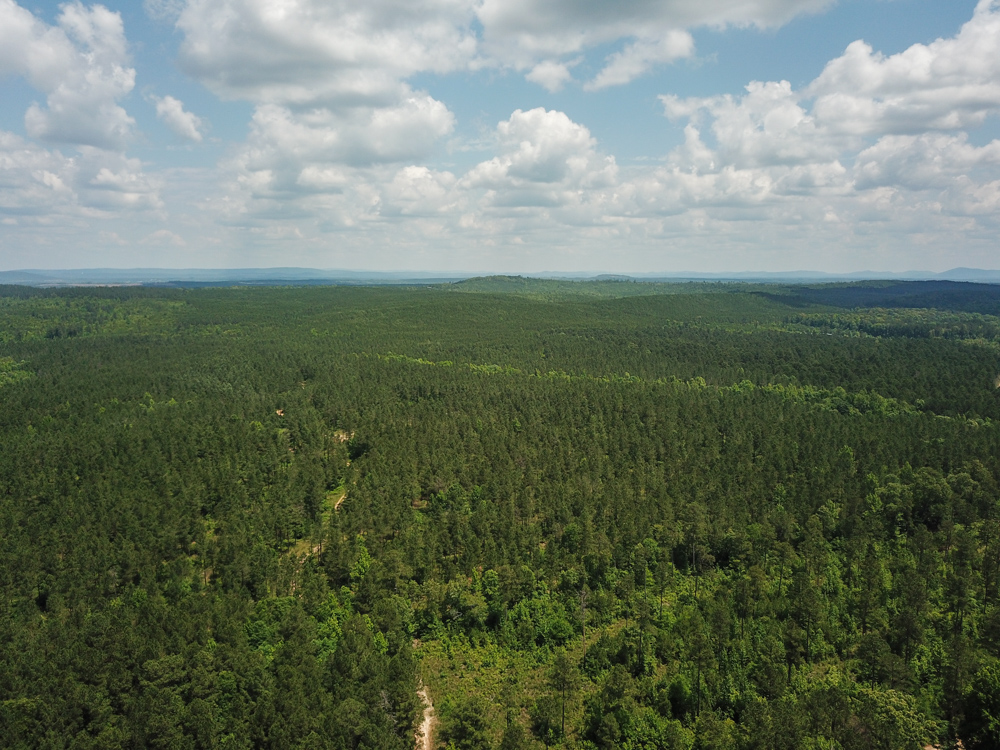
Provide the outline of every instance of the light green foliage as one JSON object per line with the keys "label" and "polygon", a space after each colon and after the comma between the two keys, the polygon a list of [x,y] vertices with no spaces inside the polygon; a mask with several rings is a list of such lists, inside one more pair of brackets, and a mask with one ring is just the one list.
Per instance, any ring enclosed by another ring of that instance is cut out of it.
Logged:
{"label": "light green foliage", "polygon": [[966,746],[972,749],[995,747],[1000,743],[1000,664],[993,662],[987,664],[976,673],[964,697],[964,709],[961,730]]}
{"label": "light green foliage", "polygon": [[0,357],[0,387],[11,384],[21,382],[30,378],[33,374],[26,369],[26,363],[22,361],[18,362],[11,357]]}

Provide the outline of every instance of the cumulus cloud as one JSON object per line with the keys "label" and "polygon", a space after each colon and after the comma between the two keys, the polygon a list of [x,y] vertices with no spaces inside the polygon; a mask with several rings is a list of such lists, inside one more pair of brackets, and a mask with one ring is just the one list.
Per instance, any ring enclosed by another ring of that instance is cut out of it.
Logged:
{"label": "cumulus cloud", "polygon": [[565,113],[537,108],[526,112],[517,109],[508,120],[498,124],[496,133],[499,155],[478,165],[467,174],[464,180],[469,187],[483,187],[496,191],[523,191],[530,187],[529,192],[543,191],[547,194],[554,190],[563,190],[607,184],[614,179],[617,169],[613,157],[601,157],[595,152],[596,141],[586,127],[572,121]]}
{"label": "cumulus cloud", "polygon": [[476,40],[471,28],[473,8],[472,0],[375,0],[361,4],[347,0],[309,0],[277,4],[263,0],[189,0],[176,25],[185,33],[179,56],[183,67],[225,97],[291,105],[334,104],[391,104],[400,98],[400,80],[420,71],[446,72],[462,68],[475,52]]}
{"label": "cumulus cloud", "polygon": [[[454,116],[444,104],[412,88],[406,80],[421,72],[447,73],[487,66],[513,67],[549,91],[557,91],[572,80],[571,68],[582,59],[578,53],[597,44],[627,42],[588,88],[595,89],[627,82],[655,65],[692,55],[693,43],[688,26],[777,25],[800,13],[822,9],[828,0],[713,0],[700,4],[635,0],[613,10],[607,4],[518,0],[508,5],[484,0],[376,0],[362,4],[348,0],[298,0],[292,4],[260,0],[146,0],[147,12],[157,18],[172,18],[183,35],[178,59],[182,67],[223,98],[248,100],[255,106],[250,135],[228,167],[235,199],[223,209],[233,221],[277,215],[284,200],[286,209],[324,215],[335,226],[352,226],[351,211],[365,216],[427,212],[438,198],[455,210],[469,201],[452,199],[464,190],[487,190],[481,201],[494,205],[582,203],[571,191],[589,190],[614,178],[614,159],[597,156],[589,132],[577,151],[566,151],[574,130],[562,113],[518,113],[498,131],[498,154],[462,179],[409,171],[405,165],[425,159],[454,128]],[[202,130],[177,101],[166,97],[157,103],[158,114],[181,136],[197,140]],[[534,118],[538,127],[515,144],[506,136]],[[408,198],[419,184],[428,191],[422,199]],[[553,180],[535,179],[551,172]],[[450,199],[441,198],[445,183]]]}
{"label": "cumulus cloud", "polygon": [[[1000,200],[1000,141],[975,146],[957,126],[968,127],[999,111],[989,92],[1000,50],[998,0],[980,3],[974,16],[954,38],[916,46],[898,56],[882,56],[854,43],[809,86],[797,91],[786,81],[750,82],[742,95],[699,98],[662,97],[665,115],[684,125],[684,143],[672,151],[660,166],[619,168],[612,157],[601,154],[590,131],[561,112],[540,109],[517,111],[496,127],[494,155],[458,177],[415,166],[398,171],[373,210],[386,217],[391,207],[413,206],[416,214],[450,220],[458,231],[505,236],[540,236],[558,226],[574,226],[573,237],[648,236],[697,237],[708,231],[714,238],[746,236],[748,226],[777,238],[828,232],[846,242],[864,243],[875,223],[880,232],[915,238],[925,244],[956,233],[982,232],[998,223]],[[914,75],[915,60],[950,72]],[[856,102],[841,111],[833,105],[838,97]],[[853,122],[859,110],[877,114]],[[914,113],[910,121],[891,112]],[[947,88],[939,83],[941,76],[950,76]]]}
{"label": "cumulus cloud", "polygon": [[[0,130],[0,212],[18,225],[62,223],[75,226],[90,219],[118,217],[126,213],[161,211],[163,204],[159,194],[161,181],[145,173],[141,163],[124,155],[122,150],[131,137],[135,122],[117,102],[132,90],[136,73],[129,65],[128,45],[120,16],[99,5],[87,7],[76,1],[62,5],[54,25],[48,25],[11,0],[0,0],[0,75],[19,75],[47,97],[44,104],[32,103],[24,117],[28,139]],[[70,156],[57,149],[43,147],[39,142],[72,146],[75,152]]]}
{"label": "cumulus cloud", "polygon": [[441,73],[492,65],[508,66],[524,72],[530,80],[554,92],[570,80],[569,70],[578,54],[599,45],[624,42],[625,48],[609,57],[606,67],[590,84],[591,90],[626,83],[655,65],[693,55],[693,41],[687,30],[696,27],[755,26],[760,28],[778,26],[803,13],[821,11],[833,0],[708,0],[698,3],[652,0],[634,0],[615,4],[566,0],[379,0],[361,4],[347,0],[307,0],[277,4],[260,0],[188,0],[179,11],[176,0],[146,0],[147,12],[156,17],[174,17],[184,36],[179,59],[186,70],[224,97],[289,105],[390,104],[399,98],[401,81],[419,72]]}
{"label": "cumulus cloud", "polygon": [[122,148],[132,133],[134,121],[117,102],[134,88],[135,70],[128,65],[127,44],[120,15],[98,5],[87,8],[78,2],[63,5],[55,26],[45,24],[12,0],[0,0],[0,74],[23,74],[35,88],[46,94],[45,107],[34,102],[25,114],[25,128],[30,137],[54,143],[80,144],[110,149]]}
{"label": "cumulus cloud", "polygon": [[941,212],[956,216],[976,217],[977,224],[988,228],[995,232],[1000,228],[1000,180],[994,180],[987,183],[977,183],[960,178],[953,187],[944,194],[941,204]]}
{"label": "cumulus cloud", "polygon": [[892,133],[917,133],[927,130],[950,130],[981,125],[989,114],[1000,111],[1000,4],[996,0],[979,0],[973,16],[954,38],[939,39],[929,45],[917,44],[896,55],[884,56],[860,40],[850,44],[842,56],[828,63],[821,74],[803,93],[815,100],[813,110],[818,121],[829,129],[857,135]]}
{"label": "cumulus cloud", "polygon": [[407,85],[405,78],[422,71],[448,72],[465,67],[475,53],[476,39],[471,27],[474,16],[471,0],[384,0],[361,4],[347,0],[305,0],[277,5],[263,0],[188,0],[176,23],[184,35],[180,51],[180,64],[222,97],[245,99],[255,105],[249,138],[235,161],[241,188],[257,196],[341,192],[351,169],[423,159],[454,127],[454,116],[443,103]]}
{"label": "cumulus cloud", "polygon": [[47,221],[55,217],[113,216],[125,211],[159,210],[163,205],[159,195],[160,182],[144,173],[138,160],[90,147],[82,147],[77,155],[69,158],[57,150],[45,149],[12,133],[0,131],[0,213]]}
{"label": "cumulus cloud", "polygon": [[71,210],[76,203],[76,194],[72,187],[76,180],[77,166],[74,160],[65,158],[58,152],[40,148],[12,133],[0,131],[0,214],[10,217],[32,217],[55,212]]}
{"label": "cumulus cloud", "polygon": [[101,243],[123,247],[129,244],[126,240],[121,237],[117,232],[105,230],[101,230],[98,234],[98,238]]}
{"label": "cumulus cloud", "polygon": [[384,191],[384,204],[383,213],[390,215],[396,214],[409,217],[418,216],[433,216],[452,211],[459,206],[462,198],[453,191],[458,179],[452,173],[445,171],[437,171],[421,166],[409,166],[397,171]]}
{"label": "cumulus cloud", "polygon": [[780,25],[803,13],[820,11],[831,4],[829,0],[706,0],[700,3],[691,3],[678,0],[637,0],[616,4],[567,0],[484,0],[479,13],[480,20],[495,32],[510,36],[518,34],[565,33],[569,29],[589,28],[588,33],[606,39],[609,28],[632,30],[645,23],[673,26],[724,26],[729,25],[767,27]]}
{"label": "cumulus cloud", "polygon": [[694,40],[687,31],[670,30],[658,39],[642,39],[630,44],[623,50],[608,57],[606,66],[584,88],[588,90],[596,90],[612,86],[625,84],[645,73],[656,64],[670,62],[683,58],[691,57],[694,52]]}
{"label": "cumulus cloud", "polygon": [[155,104],[157,115],[175,135],[196,142],[201,142],[203,138],[202,131],[204,126],[201,118],[186,110],[180,100],[168,95],[163,97],[150,97]]}
{"label": "cumulus cloud", "polygon": [[337,110],[318,108],[301,112],[276,104],[264,104],[257,107],[252,121],[250,137],[239,159],[242,168],[255,183],[270,190],[299,192],[339,190],[347,179],[348,167],[358,167],[416,159],[425,156],[436,141],[453,130],[454,118],[444,105],[424,93],[413,93],[394,107],[356,107]]}
{"label": "cumulus cloud", "polygon": [[924,190],[950,187],[960,178],[973,176],[981,170],[1000,167],[1000,141],[996,140],[982,147],[973,146],[965,133],[954,135],[938,133],[926,133],[919,136],[891,135],[880,138],[874,145],[861,151],[856,157],[854,171],[855,184],[860,189],[890,186],[900,186],[912,190]]}
{"label": "cumulus cloud", "polygon": [[621,213],[616,192],[620,187],[616,159],[600,152],[597,142],[588,129],[561,112],[538,108],[527,111],[517,110],[506,120],[498,123],[495,133],[496,156],[475,166],[457,181],[448,202],[449,209],[458,222],[458,230],[496,238],[520,236],[558,235],[560,227],[582,228],[602,225]]}
{"label": "cumulus cloud", "polygon": [[[751,82],[740,94],[700,98],[662,97],[664,114],[684,129],[684,142],[658,161],[619,166],[585,126],[558,110],[517,110],[496,125],[488,153],[469,169],[448,171],[427,162],[442,140],[455,130],[455,118],[445,105],[407,82],[420,71],[450,72],[485,65],[511,66],[551,92],[570,83],[582,52],[597,45],[615,45],[602,70],[583,87],[593,90],[626,83],[655,66],[691,56],[695,49],[688,28],[735,25],[775,26],[828,4],[820,0],[708,0],[701,4],[636,0],[615,5],[564,0],[420,0],[414,3],[384,0],[360,7],[346,0],[275,3],[262,0],[187,0],[176,21],[183,34],[181,63],[221,96],[251,101],[254,113],[248,137],[225,164],[225,188],[203,202],[222,224],[250,232],[257,241],[319,243],[331,232],[346,244],[412,246],[421,240],[481,247],[489,243],[596,245],[618,237],[652,246],[791,243],[826,236],[842,244],[871,242],[877,224],[880,237],[935,239],[995,226],[1000,205],[1000,142],[974,144],[964,131],[1000,111],[998,0],[984,0],[958,35],[884,56],[862,42],[853,43],[810,84],[798,90],[786,81]],[[23,171],[40,197],[63,186],[87,202],[101,189],[154,203],[158,187],[137,165],[79,173],[50,166],[41,153],[37,167]]]}
{"label": "cumulus cloud", "polygon": [[[729,95],[707,98],[680,99],[671,95],[660,96],[665,114],[672,120],[689,119],[693,126],[704,114],[711,118],[711,131],[717,143],[713,161],[721,164],[728,163],[741,168],[829,160],[836,157],[847,143],[845,139],[822,129],[803,103],[801,93],[793,91],[788,81],[775,82],[752,82],[746,86],[746,95],[737,98]],[[690,141],[690,135],[699,134],[699,130],[689,130],[685,148],[674,156],[682,156],[687,152],[704,154],[702,141]],[[689,161],[691,166],[704,166],[704,158]]]}
{"label": "cumulus cloud", "polygon": [[832,0],[706,0],[696,3],[673,0],[632,0],[620,3],[580,2],[573,0],[484,0],[476,13],[483,30],[481,47],[484,55],[521,69],[531,69],[540,60],[556,60],[601,45],[630,39],[623,50],[611,56],[607,65],[590,84],[591,90],[626,83],[656,64],[686,57],[693,53],[693,43],[686,30],[700,27],[755,26],[761,28],[780,26],[799,14],[819,11],[832,4]]}
{"label": "cumulus cloud", "polygon": [[[203,202],[202,208],[218,217],[222,224],[251,230],[255,242],[297,238],[309,243],[321,234],[356,230],[361,227],[373,232],[386,216],[416,216],[431,210],[428,198],[416,195],[422,167],[398,167],[399,163],[423,158],[435,141],[451,132],[455,118],[441,103],[421,92],[408,91],[409,95],[393,107],[320,107],[302,110],[274,103],[257,105],[247,141],[223,166],[223,193]],[[312,227],[312,238],[303,233],[303,227]],[[406,190],[406,174],[414,184]]]}
{"label": "cumulus cloud", "polygon": [[526,75],[526,79],[543,87],[551,93],[561,90],[566,83],[572,79],[572,75],[567,64],[550,60],[546,60],[534,66]]}
{"label": "cumulus cloud", "polygon": [[[619,168],[613,157],[601,153],[591,131],[562,112],[543,109],[518,110],[497,125],[493,140],[495,154],[459,176],[415,164],[387,172],[376,158],[345,165],[338,138],[344,123],[315,135],[290,129],[283,139],[261,126],[261,149],[241,179],[245,194],[254,196],[254,217],[265,217],[277,198],[295,189],[303,216],[325,214],[325,231],[420,218],[411,228],[428,236],[543,237],[560,243],[559,227],[571,227],[575,240],[674,236],[692,239],[709,232],[713,238],[745,236],[741,227],[767,227],[767,232],[849,232],[855,238],[864,236],[866,224],[879,223],[905,236],[928,238],[969,231],[969,222],[995,222],[999,191],[1000,141],[974,147],[964,133],[931,132],[865,136],[834,125],[817,114],[811,86],[797,92],[787,81],[749,83],[743,95],[694,98],[662,97],[665,115],[684,124],[684,141],[660,166]],[[428,142],[445,130],[431,127]],[[402,158],[402,152],[389,149],[383,155]]]}
{"label": "cumulus cloud", "polygon": [[79,158],[80,168],[77,187],[81,204],[111,212],[160,209],[163,205],[159,192],[162,181],[143,172],[141,162],[137,159],[84,147]]}
{"label": "cumulus cloud", "polygon": [[[319,232],[351,230],[363,226],[367,232],[384,231],[396,222],[407,221],[405,236],[395,236],[393,242],[412,242],[417,236],[444,238],[473,233],[497,236],[519,226],[536,229],[547,226],[593,224],[607,212],[596,207],[616,185],[618,168],[612,157],[601,154],[590,131],[561,112],[538,109],[516,112],[498,124],[492,137],[497,156],[482,162],[461,176],[416,164],[396,168],[388,162],[343,163],[338,142],[332,135],[312,144],[307,134],[289,131],[287,144],[276,144],[270,134],[260,133],[263,138],[231,165],[230,202],[223,208],[232,222],[246,226],[264,226],[279,216],[298,227],[311,219]],[[304,150],[293,154],[290,143]]]}
{"label": "cumulus cloud", "polygon": [[[670,155],[670,167],[660,171],[656,181],[662,191],[689,205],[730,205],[740,201],[778,204],[783,199],[850,199],[860,221],[911,212],[917,204],[927,217],[947,210],[954,215],[971,206],[981,215],[992,202],[992,185],[1000,162],[1000,140],[979,148],[969,143],[967,133],[954,131],[982,123],[989,115],[1000,112],[1000,1],[981,0],[974,14],[955,37],[912,47],[897,55],[883,56],[861,41],[850,44],[843,55],[829,62],[819,77],[799,92],[787,82],[751,82],[741,97],[680,98],[666,94],[661,98],[667,118],[687,122],[685,144]],[[851,215],[851,206],[842,206],[836,214]]]}

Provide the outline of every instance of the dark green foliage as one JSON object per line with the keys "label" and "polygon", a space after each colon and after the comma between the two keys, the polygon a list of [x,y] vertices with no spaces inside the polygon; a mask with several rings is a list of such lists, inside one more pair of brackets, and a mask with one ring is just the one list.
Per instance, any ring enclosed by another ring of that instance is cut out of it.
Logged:
{"label": "dark green foliage", "polygon": [[817,286],[793,287],[772,296],[792,303],[833,306],[843,308],[896,308],[953,310],[985,312],[995,316],[1000,310],[1000,285],[947,281],[899,282],[887,281],[826,284]]}
{"label": "dark green foliage", "polygon": [[485,717],[485,707],[480,699],[473,697],[464,697],[444,716],[441,734],[442,741],[450,747],[454,746],[457,750],[490,750],[493,746],[490,738],[491,734]]}
{"label": "dark green foliage", "polygon": [[1000,664],[994,662],[986,665],[977,672],[966,692],[963,707],[963,713],[960,730],[966,746],[970,748],[987,748],[1000,746]]}
{"label": "dark green foliage", "polygon": [[528,738],[524,729],[520,723],[513,722],[505,728],[499,748],[499,750],[529,750],[530,746]]}

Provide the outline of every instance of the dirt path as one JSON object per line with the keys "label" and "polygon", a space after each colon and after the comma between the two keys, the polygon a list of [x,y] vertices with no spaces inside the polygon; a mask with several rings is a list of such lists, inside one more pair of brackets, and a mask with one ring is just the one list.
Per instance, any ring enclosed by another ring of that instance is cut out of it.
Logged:
{"label": "dirt path", "polygon": [[335,502],[334,507],[334,511],[338,511],[346,498],[347,494],[346,488],[341,494],[339,498]]}
{"label": "dirt path", "polygon": [[434,744],[433,736],[435,727],[437,721],[427,687],[425,685],[421,685],[417,693],[424,705],[423,719],[415,734],[416,750],[433,750]]}

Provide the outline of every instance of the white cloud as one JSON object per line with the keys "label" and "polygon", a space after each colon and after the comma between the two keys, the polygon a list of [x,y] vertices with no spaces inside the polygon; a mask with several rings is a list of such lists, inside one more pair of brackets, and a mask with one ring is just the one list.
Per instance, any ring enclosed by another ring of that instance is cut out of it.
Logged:
{"label": "white cloud", "polygon": [[821,75],[806,90],[804,95],[816,99],[813,109],[817,119],[824,127],[855,135],[876,135],[886,133],[917,133],[927,130],[950,130],[981,125],[987,116],[1000,110],[1000,1],[980,0],[970,21],[965,24],[956,37],[937,40],[929,45],[917,44],[896,55],[884,56],[862,41],[851,43],[842,56],[828,63]]}
{"label": "white cloud", "polygon": [[[942,205],[943,212],[956,216],[975,217],[977,224],[991,230],[990,240],[995,240],[996,231],[1000,230],[1000,179],[985,183],[976,183],[960,177],[949,191],[943,196]],[[995,241],[993,247],[995,254]]]}
{"label": "white cloud", "polygon": [[81,205],[115,214],[126,212],[159,210],[164,206],[159,194],[162,183],[157,177],[144,173],[141,161],[124,155],[81,146],[80,155],[74,159],[79,165],[75,187]]}
{"label": "white cloud", "polygon": [[[362,4],[346,0],[300,0],[278,4],[264,0],[188,0],[177,16],[177,27],[185,34],[179,57],[184,68],[222,96],[292,106],[384,105],[399,100],[401,82],[420,71],[441,73],[492,65],[508,66],[525,72],[528,79],[554,92],[570,80],[569,69],[575,61],[565,59],[597,46],[625,41],[625,48],[609,57],[607,66],[590,85],[591,90],[626,83],[655,65],[693,55],[693,41],[687,30],[696,27],[754,26],[762,28],[782,25],[798,14],[821,11],[833,0],[707,0],[698,3],[654,0],[631,0],[625,3],[566,0],[376,0]],[[148,13],[156,17],[173,17],[177,0],[146,0]]]}
{"label": "white cloud", "polygon": [[73,211],[76,203],[76,195],[71,186],[75,183],[78,166],[74,160],[63,157],[59,152],[42,149],[12,133],[0,131],[0,214],[27,217]]}
{"label": "white cloud", "polygon": [[841,136],[822,129],[804,105],[801,93],[793,91],[788,81],[762,83],[753,81],[746,88],[746,94],[738,99],[728,95],[701,99],[697,98],[682,100],[670,95],[661,96],[665,114],[672,120],[689,119],[695,124],[705,113],[712,118],[711,131],[718,143],[714,161],[720,164],[730,163],[738,167],[766,166],[831,160],[837,157],[848,142]]}
{"label": "white cloud", "polygon": [[311,165],[302,168],[296,180],[296,184],[306,192],[341,192],[350,184],[352,177],[352,170],[338,165],[334,166],[319,166]]}
{"label": "white cloud", "polygon": [[643,0],[615,3],[586,0],[484,0],[476,13],[483,28],[482,51],[488,57],[520,69],[530,69],[541,60],[554,60],[598,46],[623,40],[631,40],[622,51],[611,56],[606,67],[589,86],[594,89],[626,83],[658,63],[692,55],[693,45],[685,30],[702,27],[753,26],[761,28],[780,26],[799,14],[819,11],[832,4],[832,0],[705,0],[698,2]]}
{"label": "white cloud", "polygon": [[859,189],[889,186],[898,186],[913,190],[943,189],[954,185],[957,179],[975,174],[982,168],[1000,167],[1000,141],[994,141],[982,147],[976,147],[968,143],[968,136],[963,133],[956,136],[938,133],[928,133],[918,136],[896,135],[883,136],[873,145],[857,154],[854,167],[855,183]]}
{"label": "white cloud", "polygon": [[176,247],[184,247],[188,244],[181,236],[167,229],[159,229],[144,237],[139,244],[150,245],[170,245]]}
{"label": "white cloud", "polygon": [[78,2],[63,4],[55,27],[45,24],[12,0],[0,0],[0,74],[22,74],[36,88],[46,94],[46,106],[33,103],[25,114],[25,129],[32,138],[56,143],[79,144],[111,149],[121,148],[131,135],[134,121],[117,102],[133,89],[136,71],[128,65],[127,44],[120,15],[98,5],[87,8]]}
{"label": "white cloud", "polygon": [[[160,181],[144,173],[142,164],[120,152],[132,135],[134,121],[117,102],[132,90],[136,73],[129,65],[128,45],[120,15],[100,5],[86,7],[77,1],[62,5],[55,25],[48,25],[11,0],[0,0],[0,75],[22,75],[36,89],[46,94],[45,106],[34,102],[25,113],[25,129],[31,140],[0,131],[0,212],[22,217],[18,221],[79,226],[81,221],[122,216],[126,213],[159,211],[164,206],[159,196]],[[42,147],[32,140],[75,146],[76,154],[72,156]]]}
{"label": "white cloud", "polygon": [[178,136],[196,142],[201,142],[203,138],[202,131],[204,126],[201,118],[184,109],[183,103],[170,95],[162,97],[151,96],[156,108],[157,116],[167,125],[170,130]]}
{"label": "white cloud", "polygon": [[580,225],[601,221],[605,209],[594,207],[605,200],[617,181],[617,166],[613,158],[600,154],[591,132],[562,113],[539,108],[525,112],[518,110],[497,125],[494,135],[497,156],[479,164],[461,176],[415,164],[395,169],[387,163],[344,164],[336,136],[341,130],[322,131],[315,139],[306,131],[270,127],[251,138],[251,145],[233,165],[227,205],[219,207],[234,225],[252,227],[295,224],[296,230],[311,225],[317,235],[365,228],[366,233],[390,233],[393,242],[412,243],[421,237],[442,240],[459,236],[499,236],[514,227],[548,231],[561,224]]}
{"label": "white cloud", "polygon": [[[674,120],[687,120],[685,144],[670,155],[670,167],[657,175],[660,192],[686,205],[731,206],[741,202],[775,205],[834,199],[846,202],[834,213],[861,221],[894,219],[898,226],[916,226],[921,220],[933,223],[943,212],[958,216],[964,209],[983,217],[992,204],[992,189],[1000,164],[1000,140],[979,148],[970,144],[966,133],[942,132],[975,126],[1000,109],[1000,1],[981,0],[972,18],[955,37],[912,47],[897,55],[883,56],[861,42],[852,43],[843,55],[829,62],[819,77],[799,92],[786,81],[748,84],[745,95],[682,99],[669,95],[661,97],[667,117]],[[702,136],[707,118],[711,141],[707,144]]]}
{"label": "white cloud", "polygon": [[[219,216],[223,223],[255,229],[257,238],[298,237],[303,233],[297,222],[309,222],[321,233],[349,229],[379,221],[382,213],[400,215],[417,210],[412,199],[406,199],[403,190],[396,191],[402,203],[390,206],[383,198],[383,191],[391,197],[393,176],[399,169],[392,164],[424,157],[436,140],[452,131],[454,116],[439,102],[423,93],[413,93],[396,107],[377,108],[361,106],[336,110],[324,107],[300,112],[278,104],[262,104],[256,108],[248,141],[224,167],[224,196],[207,200],[203,207]],[[277,234],[263,229],[286,227]],[[413,211],[404,209],[408,200]],[[287,228],[294,221],[294,231]]]}
{"label": "white cloud", "polygon": [[555,206],[564,204],[568,192],[578,195],[581,189],[606,186],[614,182],[618,170],[613,157],[603,157],[596,152],[596,142],[587,128],[574,122],[562,112],[537,108],[526,112],[517,109],[509,119],[498,124],[496,133],[499,155],[476,166],[463,179],[463,185],[469,188],[485,188],[491,191],[489,201],[497,205],[542,205]]}
{"label": "white cloud", "polygon": [[464,67],[475,52],[476,42],[471,26],[473,7],[471,0],[375,0],[361,4],[347,0],[302,0],[277,4],[266,0],[189,0],[177,23],[184,34],[180,58],[183,66],[222,96],[289,105],[374,105],[395,103],[401,95],[400,80],[420,71],[448,72]]}
{"label": "white cloud", "polygon": [[584,88],[588,90],[598,90],[606,87],[625,84],[645,73],[656,64],[670,62],[692,56],[694,52],[694,41],[690,33],[685,31],[669,30],[660,38],[651,40],[641,39],[628,45],[625,49],[608,57],[607,64]]}
{"label": "white cloud", "polygon": [[163,206],[159,194],[160,182],[142,172],[141,162],[122,155],[84,146],[76,156],[67,157],[58,151],[45,149],[12,133],[0,131],[0,213],[35,217],[39,220],[51,221],[60,217],[115,216],[125,212],[158,210]]}
{"label": "white cloud", "polygon": [[561,90],[566,83],[573,79],[567,64],[549,60],[537,63],[526,75],[526,79],[543,87],[551,93]]}
{"label": "white cloud", "polygon": [[456,209],[461,197],[453,191],[458,179],[451,173],[446,171],[440,172],[421,166],[408,166],[398,171],[384,190],[384,205],[383,213],[390,215],[397,214],[405,216],[433,216]]}
{"label": "white cloud", "polygon": [[362,166],[423,158],[438,139],[450,133],[454,126],[454,118],[444,105],[423,93],[412,93],[396,106],[379,108],[363,107],[335,110],[326,108],[298,111],[276,104],[264,104],[257,107],[252,121],[251,134],[241,160],[247,169],[256,172],[266,170],[281,176],[284,183],[295,183],[302,187],[331,183],[329,176],[338,165]]}
{"label": "white cloud", "polygon": [[[454,128],[454,117],[444,104],[408,86],[407,79],[421,72],[445,73],[491,65],[513,67],[551,92],[572,81],[571,68],[582,59],[577,53],[596,44],[627,40],[626,49],[612,56],[591,89],[624,83],[654,65],[688,56],[694,51],[688,26],[729,24],[766,26],[779,24],[800,13],[825,7],[826,0],[711,0],[694,10],[692,4],[637,1],[612,11],[600,3],[514,1],[514,9],[483,0],[375,0],[361,5],[351,0],[298,0],[279,4],[266,0],[187,0],[175,21],[183,36],[179,58],[182,67],[224,98],[248,100],[255,108],[248,140],[228,165],[230,197],[213,203],[231,223],[268,222],[288,211],[294,220],[313,215],[323,227],[354,227],[389,216],[423,216],[475,209],[470,206],[578,208],[617,178],[614,158],[598,155],[589,132],[559,112],[517,112],[497,130],[498,154],[461,178],[417,166]],[[146,0],[150,15],[171,18],[178,5],[172,0]],[[193,122],[187,133],[201,132]]]}
{"label": "white cloud", "polygon": [[[452,182],[425,168],[413,167],[398,172],[381,194],[378,210],[383,218],[408,195],[420,214],[450,227],[454,236],[485,239],[515,236],[556,246],[620,238],[642,243],[669,237],[680,246],[692,247],[705,237],[715,246],[796,247],[807,241],[817,246],[864,247],[874,242],[910,254],[915,243],[931,249],[959,235],[972,244],[1000,225],[1000,141],[974,146],[964,132],[941,132],[949,123],[974,124],[996,110],[989,96],[970,97],[968,90],[988,91],[983,65],[965,62],[987,53],[992,66],[997,2],[981,3],[976,15],[955,38],[907,51],[901,59],[864,52],[877,80],[865,87],[860,78],[832,74],[859,49],[855,44],[811,85],[798,91],[785,81],[749,83],[743,95],[694,98],[662,97],[665,115],[684,124],[685,143],[670,153],[662,166],[618,168],[612,157],[602,155],[588,129],[560,112],[543,110],[517,111],[496,127],[496,154]],[[877,115],[848,128],[853,109],[837,114],[831,104],[837,96],[860,98],[899,112],[924,112],[902,133],[896,117]],[[907,55],[949,67],[952,88],[945,92],[936,75],[923,79],[910,75]],[[920,108],[934,101],[935,111]]]}
{"label": "white cloud", "polygon": [[[886,57],[857,42],[830,63],[813,83],[798,90],[785,81],[752,82],[738,95],[697,98],[662,97],[664,112],[684,129],[684,143],[658,161],[619,166],[582,122],[548,109],[517,110],[497,125],[477,165],[461,169],[428,162],[455,127],[455,117],[443,103],[407,83],[417,73],[493,65],[519,69],[530,80],[553,92],[571,82],[583,50],[614,44],[602,71],[583,87],[594,89],[626,83],[653,67],[694,54],[689,29],[699,26],[779,25],[798,13],[820,10],[825,2],[710,0],[701,4],[639,0],[617,4],[560,0],[389,2],[235,0],[188,0],[178,18],[184,67],[222,96],[250,101],[254,112],[247,141],[229,152],[219,191],[189,199],[203,209],[179,232],[193,249],[207,235],[268,247],[349,247],[355,259],[408,249],[523,247],[523,259],[543,248],[572,248],[601,258],[608,247],[689,252],[695,266],[708,264],[706,247],[733,254],[736,248],[871,247],[873,243],[906,247],[943,238],[988,236],[1000,212],[1000,141],[983,145],[962,132],[1000,110],[994,86],[1000,79],[996,0],[980,3],[974,18],[955,36]],[[94,149],[72,157],[14,142],[1,153],[18,167],[0,177],[0,209],[16,221],[52,206],[73,215],[141,209],[155,215],[170,190],[137,162]],[[63,35],[66,45],[48,45],[54,63],[36,64],[37,71],[66,69],[55,53],[62,48],[71,59],[83,45],[59,25],[31,33]],[[193,138],[204,130],[175,98],[156,101],[171,105],[180,135]],[[124,235],[175,247],[160,221]],[[216,220],[211,232],[194,230],[197,215]],[[4,179],[24,186],[22,193],[4,192]],[[10,55],[0,46],[0,68]],[[759,265],[756,254],[742,265]]]}
{"label": "white cloud", "polygon": [[630,37],[651,38],[665,32],[694,27],[755,26],[763,28],[783,25],[798,14],[820,11],[831,4],[830,0],[704,0],[698,3],[655,0],[634,0],[622,3],[608,3],[595,0],[484,0],[478,11],[487,44],[492,48],[516,45],[518,52],[526,55],[575,53],[589,46]]}
{"label": "white cloud", "polygon": [[549,236],[558,244],[566,241],[566,226],[582,231],[614,221],[622,212],[620,191],[629,187],[619,184],[618,167],[613,157],[599,153],[596,141],[587,128],[573,121],[563,112],[537,108],[529,111],[516,110],[507,120],[499,122],[495,132],[496,156],[475,166],[456,183],[449,205],[461,231],[506,242],[509,237],[525,235],[531,237]]}
{"label": "white cloud", "polygon": [[404,79],[421,71],[447,72],[465,67],[475,53],[476,39],[471,27],[474,16],[471,0],[379,0],[362,4],[345,0],[306,0],[277,4],[263,0],[188,0],[176,23],[185,36],[180,49],[180,64],[222,97],[246,99],[255,105],[250,135],[230,167],[237,186],[239,212],[271,212],[280,196],[314,196],[307,201],[315,210],[327,210],[330,199],[316,196],[342,193],[355,176],[356,169],[423,159],[454,127],[454,116],[443,103],[409,86]]}

